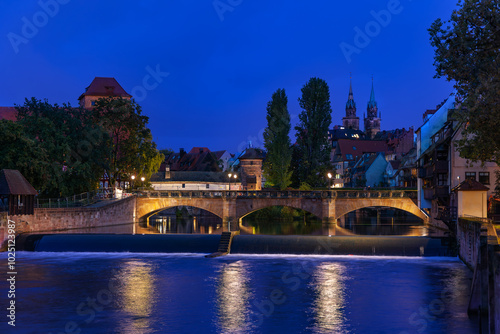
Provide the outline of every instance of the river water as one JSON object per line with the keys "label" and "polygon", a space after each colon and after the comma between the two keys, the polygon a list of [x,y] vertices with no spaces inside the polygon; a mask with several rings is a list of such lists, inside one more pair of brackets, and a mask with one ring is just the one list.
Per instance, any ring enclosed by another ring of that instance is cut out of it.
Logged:
{"label": "river water", "polygon": [[[16,330],[6,324],[7,286],[5,278],[0,281],[1,303],[1,333],[72,333],[126,333],[400,333],[477,333],[476,321],[466,315],[471,273],[457,258],[421,258],[302,256],[245,256],[233,255],[209,259],[200,254],[166,254],[17,252],[16,298]],[[8,262],[4,252],[0,257],[1,264]]]}
{"label": "river water", "polygon": [[[286,220],[282,219],[265,219],[252,217],[243,219],[240,229],[240,234],[283,235],[391,235],[414,236],[431,236],[442,237],[447,235],[441,231],[424,225],[421,219],[413,215],[397,209],[363,209],[347,214],[340,218],[336,227],[325,225],[320,220],[310,216]],[[199,234],[220,234],[223,229],[222,220],[216,216],[205,211],[201,210],[189,216],[179,217],[174,214],[159,214],[149,218],[150,230],[155,233],[168,234],[182,233]]]}

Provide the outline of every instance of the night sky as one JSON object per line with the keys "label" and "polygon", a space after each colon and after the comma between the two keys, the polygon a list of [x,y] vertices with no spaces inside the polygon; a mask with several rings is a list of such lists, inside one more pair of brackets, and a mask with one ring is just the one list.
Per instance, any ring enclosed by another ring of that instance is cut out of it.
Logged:
{"label": "night sky", "polygon": [[[324,78],[330,87],[333,125],[341,124],[349,89],[349,76],[352,71],[354,96],[361,125],[368,100],[373,75],[377,102],[382,115],[381,130],[422,125],[422,112],[436,106],[450,94],[453,86],[444,79],[434,79],[433,54],[427,30],[436,18],[448,19],[456,5],[456,0],[308,1],[256,1],[244,0],[152,1],[43,0],[39,1],[1,1],[0,6],[0,107],[23,103],[25,97],[47,98],[51,103],[70,102],[73,106],[95,76],[115,77],[127,92],[136,96],[145,114],[150,117],[150,127],[159,148],[188,149],[194,146],[204,146],[214,150],[241,151],[250,139],[255,147],[263,146],[262,133],[266,125],[266,105],[275,89],[285,88],[289,101],[289,110],[294,124],[300,109],[297,101],[302,86],[313,76]],[[368,35],[359,37],[359,30]],[[295,142],[295,130],[290,136]]]}

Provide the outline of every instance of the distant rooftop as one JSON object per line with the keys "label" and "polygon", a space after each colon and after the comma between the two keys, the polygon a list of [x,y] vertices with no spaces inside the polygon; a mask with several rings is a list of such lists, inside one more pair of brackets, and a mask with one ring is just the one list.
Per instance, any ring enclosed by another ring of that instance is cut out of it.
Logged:
{"label": "distant rooftop", "polygon": [[133,97],[125,91],[117,81],[114,77],[95,77],[91,83],[86,89],[84,93],[79,97],[79,101],[85,96],[101,96],[105,97],[105,96],[128,97]]}
{"label": "distant rooftop", "polygon": [[0,107],[0,120],[4,119],[7,120],[16,121],[17,119],[17,111],[15,107]]}

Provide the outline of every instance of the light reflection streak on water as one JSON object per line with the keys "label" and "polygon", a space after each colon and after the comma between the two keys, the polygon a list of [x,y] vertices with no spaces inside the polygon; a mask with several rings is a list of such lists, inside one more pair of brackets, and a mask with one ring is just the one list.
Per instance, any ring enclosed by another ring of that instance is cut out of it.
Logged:
{"label": "light reflection streak on water", "polygon": [[155,279],[153,275],[153,269],[150,264],[142,261],[134,260],[128,260],[123,264],[118,277],[120,284],[120,288],[119,292],[120,298],[119,304],[124,312],[131,316],[124,318],[120,324],[120,328],[119,332],[124,333],[149,333],[153,330],[148,330],[150,327],[150,319],[152,310],[155,304]]}
{"label": "light reflection streak on water", "polygon": [[343,311],[345,300],[344,272],[345,272],[344,264],[340,263],[322,263],[316,269],[313,275],[313,279],[312,286],[316,294],[316,299],[313,303],[313,311],[315,319],[314,332],[319,333],[346,333],[345,324],[345,319]]}
{"label": "light reflection streak on water", "polygon": [[220,275],[217,287],[218,317],[219,327],[223,333],[242,333],[249,327],[248,318],[249,299],[250,295],[246,278],[248,274],[248,272],[243,261],[238,261],[233,263],[227,264],[221,269]]}

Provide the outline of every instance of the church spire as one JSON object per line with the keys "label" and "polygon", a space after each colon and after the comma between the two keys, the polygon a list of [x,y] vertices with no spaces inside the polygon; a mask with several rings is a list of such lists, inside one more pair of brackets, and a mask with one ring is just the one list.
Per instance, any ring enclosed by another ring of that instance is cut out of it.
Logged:
{"label": "church spire", "polygon": [[377,103],[375,99],[373,76],[372,77],[372,86],[371,90],[370,99],[367,105],[367,116],[364,120],[365,126],[365,132],[368,138],[373,139],[380,130],[380,113],[378,116],[378,108]]}
{"label": "church spire", "polygon": [[377,107],[377,103],[375,99],[374,86],[373,79],[373,75],[372,78],[372,86],[371,90],[370,99],[368,103],[368,108],[373,108]]}
{"label": "church spire", "polygon": [[355,104],[353,96],[352,83],[352,75],[350,78],[350,86],[349,91],[348,100],[346,104],[346,112],[347,110],[347,109],[351,109],[356,108],[356,104]]}

